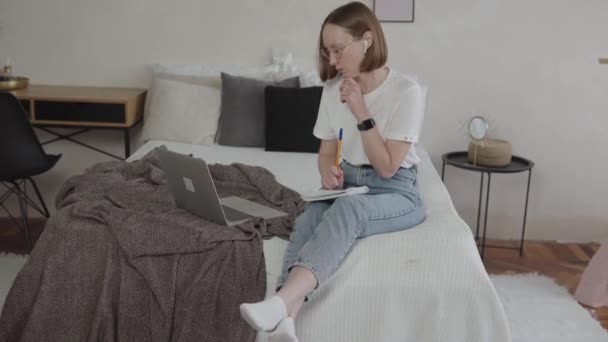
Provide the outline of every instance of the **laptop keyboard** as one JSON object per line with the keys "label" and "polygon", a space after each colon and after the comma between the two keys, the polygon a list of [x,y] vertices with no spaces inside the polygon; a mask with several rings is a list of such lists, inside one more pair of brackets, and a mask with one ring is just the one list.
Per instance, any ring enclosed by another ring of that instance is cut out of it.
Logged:
{"label": "laptop keyboard", "polygon": [[252,216],[226,206],[222,205],[226,218],[229,221],[237,221],[245,219],[251,218]]}

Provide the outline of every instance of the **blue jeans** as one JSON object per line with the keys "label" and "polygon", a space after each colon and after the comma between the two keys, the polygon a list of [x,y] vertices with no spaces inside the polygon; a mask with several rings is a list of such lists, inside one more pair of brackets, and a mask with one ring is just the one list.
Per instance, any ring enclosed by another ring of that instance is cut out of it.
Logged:
{"label": "blue jeans", "polygon": [[426,219],[426,212],[416,187],[416,168],[407,169],[402,167],[391,179],[380,178],[372,167],[357,167],[342,161],[341,167],[344,172],[344,187],[369,186],[368,194],[341,197],[333,200],[309,202],[305,210],[296,220],[284,258],[282,270],[277,282],[277,290],[283,285],[291,268],[295,266],[302,266],[313,272],[320,286],[326,282],[339,266],[354,243],[356,239],[372,235],[400,231],[413,227]]}

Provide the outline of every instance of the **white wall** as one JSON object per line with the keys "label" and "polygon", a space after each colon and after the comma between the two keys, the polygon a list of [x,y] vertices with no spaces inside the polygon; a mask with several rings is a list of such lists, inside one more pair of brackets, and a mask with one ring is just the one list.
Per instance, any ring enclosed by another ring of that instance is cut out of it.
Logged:
{"label": "white wall", "polygon": [[[431,87],[423,139],[439,171],[442,153],[467,148],[464,133],[458,129],[474,110],[480,111],[496,122],[495,136],[512,141],[514,153],[532,159],[536,164],[532,179],[527,238],[531,239],[587,241],[608,237],[608,223],[606,202],[608,162],[603,149],[608,145],[608,66],[598,64],[597,57],[608,56],[606,41],[608,1],[594,0],[574,3],[566,0],[462,0],[421,0],[416,3],[416,23],[383,23],[390,49],[389,65],[418,76]],[[311,70],[320,23],[328,12],[346,1],[242,0],[205,1],[117,0],[0,0],[0,64],[10,55],[16,73],[30,77],[33,83],[146,87],[150,81],[144,65],[151,63],[260,64],[267,62],[271,46],[282,46],[291,49],[298,64]],[[493,176],[489,235],[498,238],[517,238],[521,227],[526,175]],[[71,144],[61,142],[47,146],[48,152],[64,152],[64,157],[56,169],[39,178],[47,198],[52,199],[62,181],[93,163],[108,158]],[[452,168],[446,174],[447,186],[460,213],[471,226],[475,224],[479,175]],[[114,131],[88,134],[84,139],[118,153],[122,152],[121,134]]]}

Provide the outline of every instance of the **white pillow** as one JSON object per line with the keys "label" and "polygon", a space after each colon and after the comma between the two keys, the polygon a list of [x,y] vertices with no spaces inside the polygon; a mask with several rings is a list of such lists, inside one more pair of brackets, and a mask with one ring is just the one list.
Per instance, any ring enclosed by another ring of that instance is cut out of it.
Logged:
{"label": "white pillow", "polygon": [[323,86],[323,82],[322,82],[318,73],[319,72],[315,70],[315,71],[302,72],[299,76],[300,80],[300,86],[302,87]]}
{"label": "white pillow", "polygon": [[185,79],[181,80],[161,77],[155,77],[146,101],[142,140],[157,139],[196,144],[212,144],[217,130],[221,103],[220,88],[214,84],[213,79]]}
{"label": "white pillow", "polygon": [[219,80],[221,72],[225,72],[234,75],[260,79],[265,80],[274,80],[274,74],[278,73],[280,69],[280,65],[256,66],[257,67],[247,66],[237,66],[233,65],[229,66],[192,65],[180,65],[158,64],[152,64],[151,67],[153,76],[164,75],[186,76],[195,77],[217,77]]}
{"label": "white pillow", "polygon": [[151,69],[153,77],[153,81],[148,93],[144,109],[144,123],[141,136],[142,141],[153,139],[158,139],[197,144],[213,144],[220,116],[221,94],[221,72],[229,72],[237,75],[265,80],[273,80],[280,69],[278,65],[263,66],[259,67],[239,66],[179,65],[159,64],[151,64]]}
{"label": "white pillow", "polygon": [[233,65],[227,66],[150,64],[153,80],[146,99],[144,111],[144,123],[141,136],[142,141],[153,139],[166,140],[197,144],[210,144],[214,142],[220,116],[221,94],[221,72],[268,81],[278,81],[295,76],[300,76],[301,87],[317,85],[322,85],[316,70],[300,74],[293,62],[290,53],[286,53],[277,50],[273,52],[272,64],[265,66],[243,66]]}
{"label": "white pillow", "polygon": [[294,63],[292,55],[289,49],[281,47],[275,47],[271,49],[271,64],[279,67],[278,72],[273,71],[274,75],[274,81],[280,81],[290,77],[299,76],[300,86],[301,87],[323,86],[323,83],[320,78],[317,70],[305,71],[300,71],[298,66]]}

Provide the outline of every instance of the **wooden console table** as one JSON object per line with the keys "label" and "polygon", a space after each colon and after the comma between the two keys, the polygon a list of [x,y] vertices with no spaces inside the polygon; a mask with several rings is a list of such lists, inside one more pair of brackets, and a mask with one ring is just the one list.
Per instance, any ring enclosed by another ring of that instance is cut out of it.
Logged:
{"label": "wooden console table", "polygon": [[[24,89],[14,91],[13,94],[17,97],[28,114],[32,125],[57,137],[41,143],[45,145],[59,140],[66,140],[118,159],[126,159],[130,154],[130,129],[142,121],[144,104],[146,93],[146,89],[98,87],[42,85],[31,85]],[[125,157],[123,158],[77,140],[73,139],[73,136],[86,132],[92,129],[118,129],[124,132]],[[73,128],[77,130],[68,134],[57,133],[49,128]]]}

